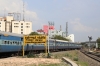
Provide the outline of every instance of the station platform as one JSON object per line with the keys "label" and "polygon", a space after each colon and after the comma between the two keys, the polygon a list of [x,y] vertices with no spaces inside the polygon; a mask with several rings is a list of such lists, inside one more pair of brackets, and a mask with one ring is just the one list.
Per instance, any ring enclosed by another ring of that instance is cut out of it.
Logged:
{"label": "station platform", "polygon": [[65,57],[62,58],[62,59],[72,66],[78,66],[76,63],[69,59]]}

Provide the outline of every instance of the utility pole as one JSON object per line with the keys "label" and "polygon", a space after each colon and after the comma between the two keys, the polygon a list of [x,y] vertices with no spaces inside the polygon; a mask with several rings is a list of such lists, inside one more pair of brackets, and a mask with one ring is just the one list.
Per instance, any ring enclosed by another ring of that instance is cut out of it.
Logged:
{"label": "utility pole", "polygon": [[48,20],[48,57],[50,57],[49,52],[50,54],[49,49],[49,40],[51,36],[51,31],[50,33],[51,27],[52,26],[54,26],[54,22],[49,22]]}
{"label": "utility pole", "polygon": [[23,0],[23,21],[25,21],[24,16],[24,11],[25,13],[24,9],[24,5],[25,7],[24,2]]}
{"label": "utility pole", "polygon": [[68,22],[66,22],[66,38],[68,35]]}

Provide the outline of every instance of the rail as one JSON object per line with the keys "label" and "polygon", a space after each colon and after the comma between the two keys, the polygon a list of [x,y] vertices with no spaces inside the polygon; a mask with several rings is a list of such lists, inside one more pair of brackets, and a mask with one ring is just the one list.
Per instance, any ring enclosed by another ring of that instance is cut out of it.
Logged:
{"label": "rail", "polygon": [[100,57],[97,56],[89,52],[82,50],[81,51],[82,53],[91,58],[99,62],[100,62]]}

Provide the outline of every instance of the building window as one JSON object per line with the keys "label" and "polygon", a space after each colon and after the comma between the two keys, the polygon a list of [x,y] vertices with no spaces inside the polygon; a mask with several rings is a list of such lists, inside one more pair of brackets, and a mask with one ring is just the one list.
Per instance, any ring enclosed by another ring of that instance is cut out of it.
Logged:
{"label": "building window", "polygon": [[23,34],[23,32],[20,33]]}
{"label": "building window", "polygon": [[20,27],[23,28],[23,26]]}
{"label": "building window", "polygon": [[23,31],[23,29],[20,30]]}
{"label": "building window", "polygon": [[1,25],[1,21],[0,23]]}
{"label": "building window", "polygon": [[23,25],[23,23],[20,24]]}
{"label": "building window", "polygon": [[29,23],[26,23],[26,25],[29,25]]}
{"label": "building window", "polygon": [[54,31],[51,32],[54,33]]}
{"label": "building window", "polygon": [[17,27],[19,26],[15,26],[13,27]]}
{"label": "building window", "polygon": [[17,23],[13,23],[17,25],[19,24]]}
{"label": "building window", "polygon": [[1,28],[1,24],[0,26]]}
{"label": "building window", "polygon": [[58,33],[58,31],[55,32]]}
{"label": "building window", "polygon": [[29,28],[29,26],[25,26],[28,28]]}

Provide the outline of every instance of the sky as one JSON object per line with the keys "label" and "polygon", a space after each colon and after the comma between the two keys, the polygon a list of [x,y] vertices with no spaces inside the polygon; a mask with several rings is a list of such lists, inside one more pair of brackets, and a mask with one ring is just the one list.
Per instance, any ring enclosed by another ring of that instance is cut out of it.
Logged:
{"label": "sky", "polygon": [[60,29],[60,25],[62,26],[62,30],[65,31],[66,27],[66,22],[68,22],[68,34],[74,34],[75,38],[75,41],[80,42],[89,41],[88,36],[92,36],[93,39],[91,40],[95,41],[99,36],[100,38],[100,25],[99,27],[100,23],[100,0],[0,0],[0,17],[5,16],[9,13],[11,13],[16,12],[21,13],[21,18],[24,18],[22,17],[23,11],[23,1],[24,3],[24,8],[25,12],[24,13],[26,22],[27,21],[32,21],[33,27],[33,31],[36,31],[37,29],[41,29],[43,25],[48,24],[48,21],[53,22],[54,22],[55,26],[55,29],[58,30]]}

